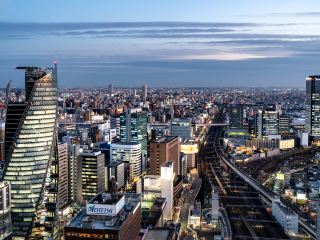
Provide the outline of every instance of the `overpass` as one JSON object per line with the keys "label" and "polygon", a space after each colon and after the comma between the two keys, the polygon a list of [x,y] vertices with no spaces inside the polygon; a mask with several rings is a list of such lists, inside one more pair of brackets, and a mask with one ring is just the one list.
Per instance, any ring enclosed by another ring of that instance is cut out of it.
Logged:
{"label": "overpass", "polygon": [[[217,153],[218,155],[221,161],[222,161],[234,172],[250,186],[258,192],[266,199],[269,204],[271,204],[273,200],[277,195],[269,189],[262,185],[262,184],[245,173],[240,169],[224,155],[225,154],[221,152]],[[304,230],[312,239],[316,240],[317,239],[316,232],[313,228],[308,225],[300,215],[299,218],[299,225],[303,231]]]}

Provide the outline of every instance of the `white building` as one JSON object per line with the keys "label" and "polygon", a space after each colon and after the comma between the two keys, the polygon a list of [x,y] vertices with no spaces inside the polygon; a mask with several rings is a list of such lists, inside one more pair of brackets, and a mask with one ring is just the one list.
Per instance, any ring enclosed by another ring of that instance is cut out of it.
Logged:
{"label": "white building", "polygon": [[163,216],[165,220],[170,220],[172,219],[173,201],[174,192],[173,187],[173,182],[175,177],[173,165],[173,162],[170,161],[165,163],[161,166],[161,193],[162,197],[166,198],[167,204],[167,206],[164,211]]}
{"label": "white building", "polygon": [[148,175],[144,176],[144,188],[143,186],[144,199],[149,200],[153,199],[157,197],[161,197],[166,198],[166,206],[163,211],[163,216],[164,220],[171,220],[172,218],[173,204],[173,198],[174,194],[173,187],[173,183],[175,176],[173,168],[173,163],[171,161],[164,163],[161,167],[161,176],[155,175]]}
{"label": "white building", "polygon": [[115,144],[111,144],[110,151],[110,157],[111,161],[122,161],[125,163],[127,172],[128,172],[128,176],[127,176],[129,181],[133,180],[136,177],[140,177],[142,173],[142,165],[141,144],[139,143],[113,143]]}
{"label": "white building", "polygon": [[290,209],[281,203],[280,199],[274,199],[272,203],[272,214],[283,228],[287,233],[292,234],[297,234],[298,232],[298,215],[295,213]]}

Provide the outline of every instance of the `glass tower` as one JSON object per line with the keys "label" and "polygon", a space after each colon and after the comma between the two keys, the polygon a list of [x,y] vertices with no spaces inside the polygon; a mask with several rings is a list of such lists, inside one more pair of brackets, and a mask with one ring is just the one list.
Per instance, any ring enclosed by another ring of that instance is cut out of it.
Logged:
{"label": "glass tower", "polygon": [[313,139],[314,140],[319,140],[320,138],[320,76],[309,76],[306,80],[306,130]]}
{"label": "glass tower", "polygon": [[127,142],[140,143],[142,152],[145,156],[147,153],[148,147],[147,124],[147,113],[142,111],[139,107],[138,109],[130,109],[120,115],[120,141],[123,142]]}
{"label": "glass tower", "polygon": [[[56,204],[58,188],[58,168],[57,151],[56,130],[57,92],[57,66],[53,68],[25,67],[17,67],[25,70],[25,87],[26,95],[24,110],[16,112],[14,124],[17,128],[14,132],[11,128],[12,133],[10,141],[6,141],[6,158],[3,179],[11,183],[12,217],[12,221],[13,229],[12,233],[13,239],[56,239],[58,230],[55,223],[57,219],[56,208]],[[12,112],[8,103],[8,112]]]}

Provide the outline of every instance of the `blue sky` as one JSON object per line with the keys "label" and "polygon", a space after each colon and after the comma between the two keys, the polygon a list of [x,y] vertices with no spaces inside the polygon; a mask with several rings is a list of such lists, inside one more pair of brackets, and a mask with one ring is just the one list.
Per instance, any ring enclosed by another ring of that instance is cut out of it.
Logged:
{"label": "blue sky", "polygon": [[23,83],[22,73],[12,70],[15,65],[49,65],[55,60],[59,60],[59,82],[62,87],[78,86],[83,87],[107,86],[110,82],[117,86],[139,86],[145,83],[151,86],[163,87],[196,86],[286,86],[299,87],[303,86],[306,75],[318,73],[319,69],[318,62],[320,51],[320,10],[320,1],[312,0],[268,0],[263,1],[249,0],[163,0],[159,1],[145,0],[89,0],[72,0],[40,1],[0,0],[0,87],[4,87],[8,79],[12,79],[18,87]]}

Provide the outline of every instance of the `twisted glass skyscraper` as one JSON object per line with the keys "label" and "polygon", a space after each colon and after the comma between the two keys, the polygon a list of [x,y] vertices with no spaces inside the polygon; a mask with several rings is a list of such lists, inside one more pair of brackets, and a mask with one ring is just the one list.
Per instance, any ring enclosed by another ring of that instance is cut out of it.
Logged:
{"label": "twisted glass skyscraper", "polygon": [[57,91],[57,71],[56,66],[52,68],[24,67],[17,67],[25,70],[25,84],[26,100],[21,105],[23,111],[12,112],[10,108],[11,104],[9,102],[7,108],[12,115],[6,119],[7,132],[10,132],[11,141],[6,141],[6,157],[3,178],[11,184],[13,239],[43,239],[54,238],[57,231],[55,223],[56,219],[56,202],[58,187],[58,171],[57,152],[56,131]]}

